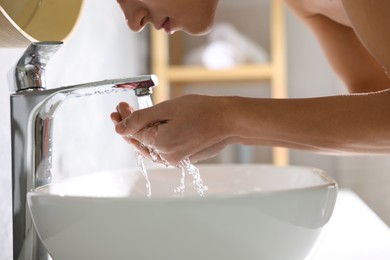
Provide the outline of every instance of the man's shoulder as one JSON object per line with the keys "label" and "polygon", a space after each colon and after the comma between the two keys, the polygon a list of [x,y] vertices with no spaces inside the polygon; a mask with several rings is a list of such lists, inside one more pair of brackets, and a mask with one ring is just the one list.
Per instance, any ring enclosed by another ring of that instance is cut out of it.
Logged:
{"label": "man's shoulder", "polygon": [[341,0],[326,1],[322,0],[285,0],[285,2],[293,12],[301,18],[305,20],[318,16],[323,16],[337,23],[341,24],[345,26],[351,27],[349,19],[345,12],[343,4]]}
{"label": "man's shoulder", "polygon": [[307,0],[284,0],[284,2],[288,5],[291,10],[299,16],[303,18],[313,15],[313,13],[310,9],[309,7],[310,1],[309,4]]}

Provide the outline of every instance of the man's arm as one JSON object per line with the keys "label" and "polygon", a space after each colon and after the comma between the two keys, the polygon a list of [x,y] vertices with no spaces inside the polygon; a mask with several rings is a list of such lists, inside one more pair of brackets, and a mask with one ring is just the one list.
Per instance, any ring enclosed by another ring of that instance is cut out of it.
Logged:
{"label": "man's arm", "polygon": [[[272,100],[259,102],[262,106],[259,110],[253,108],[257,105],[252,104],[248,110],[248,122],[243,122],[247,127],[243,136],[254,137],[242,143],[274,144],[273,145],[317,151],[326,151],[337,153],[390,153],[390,81],[385,72],[389,69],[390,41],[390,15],[386,14],[390,7],[390,1],[344,0],[344,4],[354,28],[339,23],[320,13],[311,13],[305,9],[300,1],[287,1],[293,9],[310,27],[316,35],[333,68],[344,81],[351,92],[372,93],[360,95],[352,95],[307,99]],[[264,122],[261,127],[249,127],[260,121]],[[262,111],[254,116],[252,121],[250,111]]]}

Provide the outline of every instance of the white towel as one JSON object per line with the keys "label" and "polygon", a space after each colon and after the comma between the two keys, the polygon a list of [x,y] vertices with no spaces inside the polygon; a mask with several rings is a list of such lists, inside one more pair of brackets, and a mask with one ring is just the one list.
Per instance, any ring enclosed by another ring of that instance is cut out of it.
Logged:
{"label": "white towel", "polygon": [[209,35],[207,44],[190,52],[185,58],[185,63],[189,65],[197,65],[201,64],[210,69],[225,69],[234,67],[240,64],[249,63],[263,63],[268,61],[268,54],[264,49],[252,40],[239,32],[230,24],[222,23],[220,24],[216,24],[214,30]]}

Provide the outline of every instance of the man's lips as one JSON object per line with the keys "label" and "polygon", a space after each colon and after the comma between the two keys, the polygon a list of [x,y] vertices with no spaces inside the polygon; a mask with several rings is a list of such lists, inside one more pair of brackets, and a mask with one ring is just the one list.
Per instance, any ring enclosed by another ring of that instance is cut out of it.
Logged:
{"label": "man's lips", "polygon": [[166,31],[164,32],[171,33],[171,28],[170,19],[168,16],[158,28],[157,28],[158,30],[163,29]]}

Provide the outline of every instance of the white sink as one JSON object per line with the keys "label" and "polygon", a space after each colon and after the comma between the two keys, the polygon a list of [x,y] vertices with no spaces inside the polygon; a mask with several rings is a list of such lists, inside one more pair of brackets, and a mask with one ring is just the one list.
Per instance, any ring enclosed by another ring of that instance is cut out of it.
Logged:
{"label": "white sink", "polygon": [[209,189],[204,197],[199,197],[193,187],[191,176],[187,176],[185,196],[182,198],[173,192],[180,182],[181,172],[174,168],[159,168],[147,169],[152,186],[152,198],[147,198],[144,178],[138,168],[121,171],[99,173],[70,179],[38,188],[28,193],[28,202],[35,226],[41,239],[51,255],[56,260],[86,260],[90,259],[119,260],[129,259],[134,260],[245,260],[258,259],[303,260],[313,249],[322,229],[332,215],[337,195],[337,183],[320,170],[302,167],[278,167],[263,165],[224,165],[198,165],[204,183]]}

